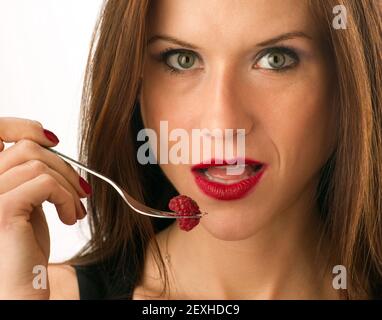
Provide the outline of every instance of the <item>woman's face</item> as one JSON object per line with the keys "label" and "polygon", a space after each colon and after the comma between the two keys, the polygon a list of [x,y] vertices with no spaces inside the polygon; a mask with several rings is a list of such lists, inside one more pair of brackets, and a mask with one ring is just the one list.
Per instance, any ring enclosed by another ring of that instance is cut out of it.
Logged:
{"label": "woman's face", "polygon": [[[245,158],[263,162],[261,178],[256,185],[248,181],[258,174],[250,164],[243,172],[233,178],[222,169],[211,167],[207,170],[191,171],[194,163],[182,164],[160,164],[161,168],[180,194],[185,194],[196,200],[202,210],[210,213],[199,222],[205,229],[217,238],[229,240],[247,239],[267,224],[281,218],[299,217],[294,213],[304,207],[316,185],[319,171],[332,152],[334,143],[332,107],[331,101],[329,63],[320,47],[318,29],[305,1],[297,0],[192,0],[163,0],[153,2],[150,12],[148,30],[149,43],[145,63],[140,97],[141,111],[145,127],[154,129],[158,135],[158,141],[168,138],[160,136],[160,121],[168,121],[168,131],[178,128],[186,129],[191,139],[191,129],[235,129],[245,129]],[[190,142],[190,149],[192,153],[201,151]],[[252,187],[243,194],[239,191],[251,183]],[[198,184],[195,177],[201,175],[203,182]],[[161,36],[177,39],[178,43],[166,39]],[[168,149],[178,142],[170,140]],[[232,139],[233,149],[236,150],[236,140]],[[219,198],[222,191],[227,193]]]}

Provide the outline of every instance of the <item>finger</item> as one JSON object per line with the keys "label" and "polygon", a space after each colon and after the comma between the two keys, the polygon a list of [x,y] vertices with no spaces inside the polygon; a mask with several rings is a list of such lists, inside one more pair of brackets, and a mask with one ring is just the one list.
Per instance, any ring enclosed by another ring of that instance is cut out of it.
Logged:
{"label": "finger", "polygon": [[43,128],[42,124],[37,121],[26,119],[6,117],[0,117],[0,141],[10,143],[19,141],[23,139],[26,139],[34,141],[39,144],[45,146],[54,146],[58,144],[59,140],[55,134],[48,130]]}
{"label": "finger", "polygon": [[73,187],[62,175],[48,167],[45,163],[37,160],[31,160],[27,162],[12,168],[1,175],[0,176],[0,194],[6,193],[22,184],[39,176],[43,174],[48,174],[52,176],[67,190],[72,194],[75,201],[77,213],[77,217],[80,219],[84,218],[86,214],[82,205],[81,204],[77,191]]}
{"label": "finger", "polygon": [[68,191],[51,176],[47,174],[43,174],[21,185],[7,193],[0,195],[0,207],[2,208],[1,217],[4,221],[9,221],[22,218],[30,222],[30,215],[32,211],[46,201],[54,204],[57,210],[60,220],[67,225],[71,225],[75,224],[77,220],[76,215],[76,206],[72,194]]}
{"label": "finger", "polygon": [[75,189],[78,193],[80,197],[88,197],[91,193],[91,186],[82,178],[79,175],[71,166],[56,155],[50,151],[42,147],[36,143],[30,140],[21,140],[11,147],[0,153],[0,175],[7,171],[11,168],[31,160],[38,160],[43,162],[53,170],[59,172]]}

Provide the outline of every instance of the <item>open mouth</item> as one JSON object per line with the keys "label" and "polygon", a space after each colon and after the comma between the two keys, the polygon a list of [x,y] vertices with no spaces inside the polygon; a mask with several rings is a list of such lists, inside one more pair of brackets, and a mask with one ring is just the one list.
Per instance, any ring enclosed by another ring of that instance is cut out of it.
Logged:
{"label": "open mouth", "polygon": [[231,165],[221,165],[213,166],[206,168],[200,168],[195,170],[201,175],[203,175],[210,181],[220,183],[227,185],[233,184],[249,178],[256,175],[263,167],[263,164],[246,164],[237,166]]}
{"label": "open mouth", "polygon": [[223,163],[216,164],[216,161],[211,161],[211,164],[201,164],[193,166],[191,170],[194,175],[196,184],[206,194],[216,199],[225,200],[231,200],[241,198],[244,196],[258,183],[266,168],[266,164],[253,160],[245,159],[245,163],[241,164],[236,164],[230,165],[223,161]]}

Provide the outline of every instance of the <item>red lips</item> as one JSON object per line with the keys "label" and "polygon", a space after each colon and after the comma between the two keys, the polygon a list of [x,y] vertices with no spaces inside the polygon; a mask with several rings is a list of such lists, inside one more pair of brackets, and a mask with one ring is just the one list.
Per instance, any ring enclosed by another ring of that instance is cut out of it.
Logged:
{"label": "red lips", "polygon": [[201,163],[193,166],[191,169],[194,175],[196,184],[206,195],[219,200],[233,200],[242,198],[250,192],[260,180],[266,169],[267,165],[258,161],[247,158],[239,162],[238,160],[232,165],[230,171],[236,164],[245,164],[245,167],[241,167],[237,175],[228,174],[228,169],[220,169],[218,167],[230,165],[227,161],[223,160],[219,161],[215,159],[211,159],[210,164]]}

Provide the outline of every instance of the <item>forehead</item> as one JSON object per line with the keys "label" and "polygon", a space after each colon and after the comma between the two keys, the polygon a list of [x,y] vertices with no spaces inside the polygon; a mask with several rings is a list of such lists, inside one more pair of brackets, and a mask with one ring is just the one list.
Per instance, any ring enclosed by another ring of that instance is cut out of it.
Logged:
{"label": "forehead", "polygon": [[314,37],[317,32],[309,8],[307,0],[191,0],[157,0],[151,2],[148,25],[148,35],[158,34],[168,34],[182,39],[186,38],[201,46],[207,46],[211,44],[211,40],[227,47],[239,43],[243,44],[247,39],[260,41],[272,36],[292,31],[303,31],[308,32]]}

